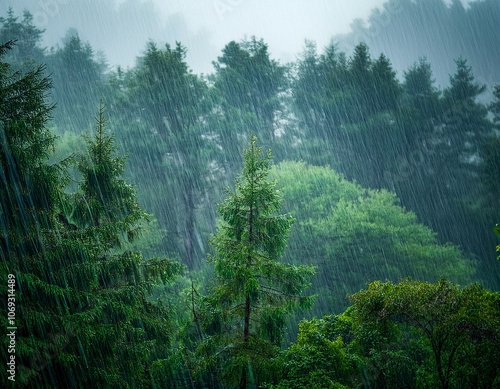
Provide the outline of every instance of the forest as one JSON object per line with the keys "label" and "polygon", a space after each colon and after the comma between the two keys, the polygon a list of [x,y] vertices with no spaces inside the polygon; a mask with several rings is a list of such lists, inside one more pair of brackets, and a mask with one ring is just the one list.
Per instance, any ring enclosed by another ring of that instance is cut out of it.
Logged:
{"label": "forest", "polygon": [[[71,29],[55,47],[43,47],[44,32],[28,9],[18,15],[11,8],[0,17],[0,254],[1,388],[265,388],[269,389],[372,388],[500,388],[500,206],[500,60],[498,56],[500,9],[496,0],[472,1],[466,9],[459,1],[423,0],[419,2],[390,0],[365,23],[355,22],[352,33],[339,36],[323,49],[308,39],[294,62],[284,63],[274,58],[264,37],[236,37],[221,49],[210,74],[195,74],[186,60],[189,47],[148,41],[132,67],[110,67],[102,54]],[[423,33],[422,41],[442,34],[457,53],[444,87],[436,85],[434,66],[442,61],[443,52],[433,46],[434,57],[416,57],[405,71],[397,72],[391,59],[404,44],[393,39],[404,29],[415,31],[431,13],[441,28]],[[390,24],[380,22],[398,5]],[[497,34],[484,27],[497,22]],[[466,40],[469,32],[478,40]]]}

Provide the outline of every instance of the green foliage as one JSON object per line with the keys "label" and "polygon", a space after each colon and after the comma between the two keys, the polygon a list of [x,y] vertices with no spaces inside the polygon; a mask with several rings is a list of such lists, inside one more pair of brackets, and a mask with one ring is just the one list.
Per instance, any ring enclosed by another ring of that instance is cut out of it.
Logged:
{"label": "green foliage", "polygon": [[[7,279],[7,274],[15,274],[16,306],[16,354],[17,366],[16,385],[36,387],[141,387],[147,384],[149,364],[167,352],[173,329],[168,308],[158,303],[146,300],[156,282],[168,282],[180,269],[180,265],[170,260],[155,258],[145,260],[139,252],[119,250],[117,246],[123,238],[131,243],[145,214],[137,205],[133,188],[121,179],[124,159],[115,156],[113,137],[106,134],[101,110],[97,136],[88,142],[88,156],[81,159],[79,167],[83,177],[78,195],[64,194],[66,162],[49,165],[47,161],[53,148],[54,138],[45,126],[52,108],[45,101],[50,81],[42,76],[43,68],[23,74],[10,72],[8,64],[1,62],[2,82],[0,89],[0,109],[2,134],[1,175],[2,179],[1,226],[2,279]],[[2,325],[7,328],[7,288],[2,288]],[[0,47],[2,56],[11,46],[11,42]],[[2,384],[7,385],[6,376],[2,374]],[[79,201],[87,204],[84,210]]]}
{"label": "green foliage", "polygon": [[[57,177],[61,167],[57,165],[48,166],[43,164],[47,161],[54,139],[45,126],[53,107],[46,102],[47,91],[51,84],[49,79],[43,76],[44,67],[40,66],[35,70],[22,74],[18,72],[12,72],[8,63],[0,62],[1,85],[0,98],[1,103],[0,119],[2,123],[1,141],[2,145],[1,157],[2,169],[2,215],[5,230],[13,232],[17,230],[19,234],[27,233],[33,226],[37,217],[36,212],[44,212],[43,208],[52,209],[57,198],[57,191],[62,183]],[[0,54],[2,58],[13,45],[12,41],[0,46]],[[47,223],[49,215],[40,215],[42,223]],[[41,192],[35,199],[29,195],[34,192]],[[4,239],[16,239],[16,233],[9,238]],[[21,242],[17,241],[12,247]],[[5,247],[7,253],[8,243]]]}
{"label": "green foliage", "polygon": [[383,52],[394,61],[396,68],[406,67],[408,58],[415,58],[425,52],[431,64],[436,64],[436,77],[439,85],[445,85],[448,80],[448,76],[453,67],[452,59],[461,56],[467,58],[480,79],[492,82],[499,79],[499,69],[494,65],[500,61],[499,47],[500,41],[491,27],[500,16],[497,0],[470,1],[466,6],[461,1],[430,0],[411,1],[388,0],[379,7],[372,9],[366,21],[358,20],[352,23],[352,33],[335,37],[342,47],[353,47],[360,41],[366,42],[374,53]]}
{"label": "green foliage", "polygon": [[292,344],[275,362],[279,370],[277,385],[270,385],[269,388],[329,388],[340,389],[349,387],[351,376],[354,372],[352,363],[346,354],[345,346],[341,336],[331,340],[331,322],[327,321],[326,317],[322,321],[315,318],[310,321],[302,321],[299,325],[299,333],[296,343]]}
{"label": "green foliage", "polygon": [[14,16],[13,8],[9,8],[6,18],[0,16],[0,42],[16,41],[16,46],[12,47],[8,53],[5,53],[5,58],[16,68],[27,68],[35,64],[35,61],[40,61],[43,57],[44,51],[40,46],[44,30],[38,29],[33,23],[33,15],[28,11],[24,11],[22,20],[18,21],[19,17]]}
{"label": "green foliage", "polygon": [[457,68],[456,73],[450,77],[450,88],[446,91],[450,99],[456,101],[464,101],[469,100],[474,101],[474,99],[485,91],[486,86],[480,85],[474,82],[474,78],[471,67],[467,65],[467,60],[460,58],[454,62],[456,62]]}
{"label": "green foliage", "polygon": [[345,139],[339,136],[343,125],[351,125],[366,121],[371,116],[378,113],[387,113],[395,109],[401,92],[401,88],[389,60],[382,54],[375,62],[370,58],[369,49],[366,44],[361,43],[355,47],[353,56],[347,61],[344,53],[338,51],[335,45],[327,46],[323,55],[317,55],[315,46],[309,44],[298,65],[298,77],[293,86],[293,91],[297,108],[312,135],[326,140],[333,139],[345,143]]}
{"label": "green foliage", "polygon": [[498,359],[498,346],[500,331],[500,312],[498,308],[499,295],[485,290],[478,284],[473,284],[462,289],[455,285],[442,279],[434,284],[405,280],[397,284],[376,282],[370,284],[368,289],[350,296],[359,328],[368,327],[382,328],[395,325],[400,328],[405,325],[415,328],[424,340],[424,344],[432,350],[431,361],[423,363],[423,369],[419,369],[416,379],[416,386],[420,387],[425,382],[444,388],[460,388],[489,387],[495,383],[500,372],[494,361]]}
{"label": "green foliage", "polygon": [[[496,287],[498,278],[491,268],[489,243],[483,242],[485,236],[484,227],[494,219],[480,202],[489,203],[487,190],[482,190],[480,171],[482,145],[492,133],[493,125],[488,119],[486,106],[476,100],[486,89],[475,81],[472,69],[464,59],[456,60],[456,73],[450,76],[450,86],[442,93],[435,88],[430,65],[424,58],[404,73],[404,84],[399,83],[387,57],[383,55],[373,61],[366,43],[357,45],[351,58],[347,59],[334,45],[327,46],[322,54],[317,54],[314,44],[309,44],[298,63],[296,75],[292,88],[296,114],[304,124],[305,135],[301,152],[302,158],[313,164],[328,164],[351,180],[355,180],[364,187],[393,190],[397,194],[403,205],[417,214],[426,225],[438,232],[441,242],[451,241],[462,246],[464,250],[481,258],[479,269],[483,278]],[[406,2],[402,9],[411,8]],[[490,108],[495,111],[495,103]]]}
{"label": "green foliage", "polygon": [[494,116],[494,122],[498,124],[500,121],[500,85],[496,85],[494,88],[494,93],[493,91],[494,96],[494,100],[490,105],[490,109]]}
{"label": "green foliage", "polygon": [[440,277],[447,277],[461,283],[469,282],[474,272],[472,263],[466,259],[457,247],[450,244],[442,245],[438,244],[435,233],[417,221],[416,215],[401,208],[395,194],[385,191],[367,190],[344,179],[328,167],[317,167],[295,162],[282,162],[273,169],[272,174],[285,189],[286,210],[296,215],[299,221],[293,231],[285,257],[297,264],[311,263],[318,266],[318,280],[315,284],[315,291],[321,291],[314,312],[321,315],[333,311],[339,311],[345,308],[344,294],[359,290],[368,280],[387,279],[396,281],[407,276],[435,282]]}
{"label": "green foliage", "polygon": [[[18,326],[19,385],[46,387],[98,386],[103,387],[218,387],[222,378],[230,385],[283,387],[498,387],[498,296],[475,285],[462,289],[443,281],[436,285],[406,281],[400,284],[373,283],[344,314],[301,322],[297,342],[280,354],[287,316],[312,302],[301,294],[313,272],[311,265],[319,267],[316,313],[339,312],[346,306],[345,295],[360,289],[368,280],[397,280],[407,276],[432,282],[443,276],[464,285],[471,281],[475,266],[456,246],[439,242],[453,241],[485,260],[480,269],[493,286],[499,275],[491,258],[494,234],[483,232],[498,220],[498,137],[492,134],[499,121],[500,88],[495,86],[490,123],[486,106],[476,100],[486,88],[477,83],[467,61],[460,59],[444,93],[435,88],[430,63],[422,59],[405,72],[400,84],[387,56],[372,57],[375,45],[357,44],[350,59],[332,43],[319,55],[310,41],[300,61],[285,68],[272,58],[262,39],[228,43],[215,63],[215,75],[194,76],[185,60],[187,49],[180,44],[159,48],[151,42],[134,68],[106,73],[105,60],[74,33],[68,33],[61,46],[48,51],[40,47],[43,31],[35,27],[33,15],[26,11],[20,19],[10,10],[0,21],[0,41],[20,40],[0,46],[0,182],[0,279],[14,272],[21,309]],[[176,261],[145,257],[137,249],[180,257],[190,270],[198,268],[216,217],[213,200],[222,197],[220,189],[242,166],[235,156],[252,128],[264,143],[273,143],[274,154],[290,160],[297,154],[311,163],[329,164],[364,187],[390,189],[396,192],[366,190],[327,168],[284,161],[272,173],[286,188],[286,209],[299,219],[285,249],[292,218],[279,214],[282,197],[266,178],[271,155],[262,156],[252,137],[242,175],[220,210],[219,232],[213,239],[216,280],[209,296],[202,299],[204,280],[183,278],[167,285],[182,268]],[[464,7],[456,0],[449,8],[438,0],[424,7],[412,1],[402,2],[399,14],[391,14],[391,26],[403,17],[433,9],[423,20],[452,16],[461,22],[449,36],[462,39],[474,18],[492,21],[499,12],[494,0],[487,0]],[[72,154],[83,144],[66,130],[78,133],[90,126],[97,96],[102,94],[112,113],[111,127],[121,129],[115,135],[107,132],[101,106],[95,135],[86,137],[87,152],[77,158]],[[46,101],[50,81],[34,60],[47,62],[54,79],[57,111]],[[157,221],[140,209],[134,188],[123,176],[127,174],[136,184],[142,204],[157,214]],[[134,150],[127,171],[117,143]],[[62,138],[58,142],[46,126],[51,113]],[[5,328],[6,290],[2,288],[1,321]],[[76,180],[69,186],[70,161],[76,161]],[[483,64],[470,54],[467,60],[485,73]],[[55,147],[69,158],[59,162],[53,153]],[[491,33],[482,31],[483,41],[498,42]],[[420,326],[409,316],[420,318],[430,326]],[[392,1],[380,12],[369,19],[390,11]],[[12,73],[12,68],[31,69],[24,73]],[[176,324],[183,329],[174,337]],[[358,23],[355,31],[366,32]]]}
{"label": "green foliage", "polygon": [[228,199],[218,207],[221,218],[218,232],[211,242],[217,254],[209,259],[214,264],[216,276],[211,294],[206,299],[220,321],[220,330],[205,340],[199,350],[201,356],[210,355],[205,362],[214,368],[218,362],[222,364],[221,376],[229,383],[243,388],[252,382],[257,383],[270,373],[268,364],[276,354],[283,337],[285,317],[299,309],[310,307],[313,298],[302,295],[302,291],[309,286],[308,280],[316,272],[312,266],[296,266],[285,264],[279,260],[285,248],[289,231],[293,221],[290,215],[277,215],[281,207],[281,194],[275,189],[276,183],[268,181],[271,154],[261,155],[261,149],[256,147],[256,137],[252,137],[250,145],[244,150],[245,166],[234,191],[228,190]]}
{"label": "green foliage", "polygon": [[[485,141],[481,149],[481,153],[482,163],[480,167],[481,180],[483,192],[482,195],[482,202],[479,204],[492,219],[498,217],[497,213],[500,208],[499,200],[500,192],[500,181],[498,178],[500,174],[500,137],[495,134]],[[490,111],[494,114],[494,123],[500,122],[500,85],[496,85],[494,92],[495,99],[490,105]],[[499,234],[498,224],[494,229],[497,234]],[[497,252],[500,251],[500,246],[497,246]]]}
{"label": "green foliage", "polygon": [[323,54],[317,55],[315,46],[309,45],[298,64],[297,78],[292,86],[295,106],[300,119],[305,123],[308,137],[319,140],[317,150],[307,150],[307,160],[316,163],[324,161],[317,159],[318,155],[328,156],[328,163],[350,178],[354,178],[366,186],[379,189],[386,184],[385,173],[394,169],[395,154],[400,151],[403,134],[396,120],[399,101],[403,90],[387,57],[382,55],[376,60],[371,59],[368,46],[361,43],[355,47],[353,56],[349,59],[333,45],[326,47]]}
{"label": "green foliage", "polygon": [[234,41],[227,44],[222,51],[222,55],[214,64],[216,72],[214,85],[223,97],[222,106],[225,112],[234,108],[240,111],[243,115],[248,112],[255,114],[262,123],[258,132],[259,137],[267,143],[272,143],[274,139],[274,129],[273,125],[275,112],[280,106],[278,94],[285,84],[285,68],[279,65],[277,61],[270,59],[267,44],[253,37],[248,41],[244,41],[240,44]]}
{"label": "green foliage", "polygon": [[432,120],[437,121],[440,110],[440,105],[439,101],[440,93],[435,86],[430,63],[425,58],[421,58],[418,63],[416,63],[404,72],[404,99],[402,103],[401,111],[402,117],[406,131],[410,136],[408,138],[413,147],[417,147],[420,139],[424,138],[434,130]]}
{"label": "green foliage", "polygon": [[78,133],[88,129],[92,124],[92,120],[95,111],[94,102],[98,100],[98,93],[104,80],[104,73],[107,67],[104,60],[97,57],[90,43],[82,41],[76,32],[69,31],[63,42],[63,46],[51,50],[50,54],[44,59],[47,63],[49,69],[53,74],[55,88],[53,94],[54,99],[59,103],[59,109],[55,111],[54,118],[57,125],[62,128]]}
{"label": "green foliage", "polygon": [[164,239],[162,250],[178,254],[189,269],[199,268],[201,256],[206,254],[199,238],[200,230],[208,228],[198,220],[197,208],[208,184],[210,158],[213,153],[205,133],[204,121],[210,107],[208,88],[205,81],[191,72],[185,62],[186,50],[179,42],[174,49],[167,45],[162,50],[150,41],[145,54],[134,71],[122,75],[121,69],[110,81],[114,84],[114,92],[119,92],[111,97],[109,102],[121,116],[124,132],[119,136],[124,145],[135,150],[131,163],[138,167],[131,175],[139,186],[139,191],[143,204],[156,212],[160,227],[166,229],[169,234]]}
{"label": "green foliage", "polygon": [[301,322],[297,342],[291,345],[275,362],[279,384],[274,388],[339,387],[364,388],[420,388],[424,387],[463,388],[497,387],[500,376],[500,372],[495,361],[498,357],[500,313],[498,306],[499,294],[489,292],[476,283],[462,289],[443,279],[434,284],[416,281],[404,280],[397,284],[377,282],[370,283],[367,289],[348,297],[353,304],[344,313]]}
{"label": "green foliage", "polygon": [[471,67],[467,65],[467,61],[461,58],[456,60],[457,72],[450,77],[450,87],[444,91],[444,106],[445,110],[443,119],[444,125],[444,137],[447,142],[446,146],[442,147],[445,157],[452,153],[455,159],[458,152],[458,162],[462,163],[474,153],[490,133],[492,126],[487,117],[487,108],[482,104],[476,102],[476,98],[484,92],[486,87],[475,82],[474,76]]}
{"label": "green foliage", "polygon": [[144,361],[146,366],[167,351],[172,333],[172,324],[167,307],[157,303],[151,303],[147,299],[155,283],[168,282],[180,269],[180,265],[170,260],[156,258],[145,259],[140,252],[125,251],[123,246],[125,242],[129,247],[141,235],[143,228],[142,221],[149,216],[138,206],[134,188],[123,179],[125,158],[117,156],[114,135],[106,134],[103,108],[101,104],[95,136],[87,138],[87,154],[80,159],[78,167],[81,174],[80,193],[74,196],[74,204],[72,218],[81,230],[86,230],[93,234],[92,239],[100,243],[95,256],[101,258],[92,264],[95,272],[92,292],[97,294],[111,325],[118,325],[121,330],[117,337],[108,338],[104,331],[102,335],[112,351],[108,353],[87,351],[87,364],[95,369],[110,357],[106,365],[114,366],[117,362],[113,362],[117,352],[123,356],[124,360],[117,363],[118,368],[128,385],[137,386],[143,385],[147,377],[143,366],[137,365],[137,360]]}
{"label": "green foliage", "polygon": [[500,137],[496,135],[492,135],[482,146],[481,151],[482,162],[480,171],[483,194],[483,202],[482,206],[492,214],[494,217],[499,208],[500,184],[499,175],[500,177]]}
{"label": "green foliage", "polygon": [[198,77],[190,73],[185,61],[186,49],[179,42],[174,49],[167,44],[164,49],[158,49],[154,42],[149,42],[146,54],[142,59],[136,73],[135,79],[131,80],[132,95],[134,99],[133,103],[138,105],[142,109],[146,110],[146,115],[150,116],[151,123],[163,137],[171,134],[180,136],[185,130],[197,122],[199,112],[196,108],[201,109],[202,99],[206,86]]}
{"label": "green foliage", "polygon": [[[98,114],[96,133],[93,137],[87,136],[87,155],[82,156],[78,163],[78,169],[82,177],[80,186],[83,196],[77,196],[76,203],[72,216],[82,227],[97,226],[107,222],[116,222],[128,216],[130,225],[149,216],[140,209],[136,201],[134,188],[120,177],[124,174],[125,159],[116,155],[116,148],[113,134],[108,135],[105,128],[106,122],[102,104]],[[131,228],[126,231],[128,240],[132,240],[138,232],[137,228]]]}
{"label": "green foliage", "polygon": [[[9,274],[14,274],[14,287],[17,307],[16,318],[30,318],[29,322],[18,319],[15,324],[19,327],[16,333],[16,361],[33,359],[34,355],[52,343],[42,334],[50,327],[57,328],[58,322],[51,322],[52,317],[64,314],[66,302],[78,306],[79,296],[58,286],[51,287],[55,280],[49,272],[50,266],[56,261],[60,262],[64,257],[58,257],[62,250],[56,251],[49,231],[58,227],[55,215],[59,192],[64,182],[60,173],[65,164],[48,165],[47,160],[53,146],[53,137],[45,127],[53,107],[45,101],[51,81],[43,76],[43,66],[25,73],[13,72],[3,58],[13,46],[13,41],[0,45],[0,178],[2,182],[0,186],[0,223],[1,227],[0,244],[1,267],[0,278],[7,281]],[[4,328],[8,327],[7,317],[7,288],[5,283],[1,290],[1,323]],[[28,382],[33,372],[20,369],[16,378],[18,385]],[[61,302],[51,309],[41,309],[40,304],[55,300]],[[3,361],[9,359],[5,342],[1,352]],[[7,374],[4,370],[2,374],[2,385],[7,386]]]}

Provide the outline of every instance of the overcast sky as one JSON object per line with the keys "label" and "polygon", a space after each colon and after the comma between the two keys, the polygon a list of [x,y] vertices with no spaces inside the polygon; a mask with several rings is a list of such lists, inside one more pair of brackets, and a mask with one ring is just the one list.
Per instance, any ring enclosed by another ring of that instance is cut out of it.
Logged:
{"label": "overcast sky", "polygon": [[386,0],[170,0],[0,0],[0,15],[5,16],[8,8],[12,7],[17,15],[21,15],[23,9],[27,9],[33,14],[36,25],[46,30],[44,46],[51,47],[59,43],[70,27],[76,28],[83,40],[90,42],[94,49],[103,51],[112,67],[119,65],[126,67],[133,66],[136,58],[145,49],[148,38],[162,44],[180,42],[188,48],[188,64],[197,73],[214,71],[211,63],[220,53],[222,48],[232,40],[239,41],[245,37],[256,36],[269,44],[271,55],[284,63],[294,60],[302,50],[305,38],[315,40],[320,49],[326,45],[334,35],[349,32],[352,21],[357,18],[366,19],[374,8],[381,7]]}
{"label": "overcast sky", "polygon": [[188,63],[195,72],[212,72],[211,62],[216,59],[224,45],[233,40],[239,41],[246,36],[254,35],[265,40],[269,45],[272,56],[286,62],[293,60],[303,47],[305,38],[315,40],[320,48],[327,44],[333,35],[349,31],[349,24],[356,18],[367,18],[371,9],[382,6],[384,0],[169,0],[71,0],[0,0],[1,16],[5,15],[8,7],[12,7],[18,16],[26,8],[34,15],[35,23],[46,30],[44,45],[49,47],[57,45],[70,27],[76,28],[82,39],[89,41],[96,50],[102,50],[106,55],[110,65],[133,66],[136,57],[144,50],[148,38],[160,43],[180,41],[188,48]]}

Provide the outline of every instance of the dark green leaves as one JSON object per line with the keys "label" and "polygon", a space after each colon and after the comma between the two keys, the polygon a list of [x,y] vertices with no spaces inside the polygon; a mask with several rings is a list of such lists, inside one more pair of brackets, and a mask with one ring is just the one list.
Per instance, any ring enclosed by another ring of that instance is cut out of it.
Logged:
{"label": "dark green leaves", "polygon": [[271,156],[270,152],[264,155],[256,145],[256,137],[252,136],[249,146],[244,150],[245,166],[241,175],[236,181],[235,191],[228,191],[228,199],[218,207],[222,218],[217,235],[211,240],[216,254],[209,259],[215,266],[216,278],[209,301],[214,310],[220,310],[224,319],[223,327],[228,329],[214,338],[219,350],[225,350],[223,359],[225,364],[222,375],[227,380],[234,383],[242,382],[246,386],[250,370],[259,377],[269,375],[270,361],[276,354],[275,346],[280,344],[283,337],[286,317],[301,308],[309,308],[313,298],[302,295],[304,289],[308,287],[310,277],[315,274],[314,266],[291,266],[280,261],[293,220],[289,215],[275,215],[280,209],[282,200],[280,192],[276,188],[276,183],[267,180],[270,168]]}

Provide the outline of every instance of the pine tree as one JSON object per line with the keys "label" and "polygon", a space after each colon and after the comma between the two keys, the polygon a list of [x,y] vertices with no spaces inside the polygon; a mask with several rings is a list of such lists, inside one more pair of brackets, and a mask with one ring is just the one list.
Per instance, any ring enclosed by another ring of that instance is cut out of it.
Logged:
{"label": "pine tree", "polygon": [[456,73],[450,76],[450,87],[444,91],[444,105],[445,109],[442,120],[444,125],[442,137],[443,142],[440,153],[443,158],[442,162],[454,166],[463,166],[465,171],[477,167],[477,156],[480,146],[491,133],[492,125],[487,117],[488,111],[485,105],[475,100],[485,91],[486,87],[475,82],[474,76],[471,68],[463,58],[455,60],[457,67]]}
{"label": "pine tree", "polygon": [[14,16],[13,8],[9,8],[6,18],[0,16],[0,42],[16,41],[16,44],[6,55],[10,63],[17,67],[28,67],[34,61],[39,61],[43,59],[45,51],[40,45],[44,31],[37,28],[33,23],[34,16],[29,11],[25,10],[21,21],[18,21],[20,17]]}
{"label": "pine tree", "polygon": [[[92,188],[103,187],[95,192],[108,194],[93,202],[91,184],[78,195],[67,195],[62,191],[67,181],[65,170],[68,161],[50,165],[47,161],[53,149],[54,138],[46,127],[53,107],[45,101],[51,81],[43,76],[44,67],[23,74],[10,71],[10,66],[2,61],[0,65],[0,203],[0,278],[14,281],[11,293],[5,286],[1,289],[0,322],[4,328],[15,327],[16,344],[15,353],[9,353],[4,346],[0,352],[4,361],[14,355],[16,363],[15,385],[40,388],[51,387],[142,387],[148,380],[148,367],[168,349],[172,325],[166,308],[148,301],[147,296],[156,281],[165,281],[176,273],[180,266],[172,261],[154,258],[145,261],[139,253],[116,249],[121,239],[131,240],[137,232],[136,223],[145,214],[136,206],[134,190],[119,179],[123,160],[114,157],[114,143],[100,130],[101,139],[93,143],[95,150],[90,147],[90,154],[102,149],[101,159],[94,170],[102,180],[97,180]],[[82,225],[72,208],[78,209],[78,200],[82,198],[92,207],[92,215],[99,214],[95,209],[107,210],[92,220],[97,222]],[[7,318],[8,293],[14,295],[15,317]],[[12,46],[11,42],[0,45],[0,56],[4,56]],[[11,384],[4,368],[1,374],[2,387]],[[114,213],[112,217],[107,212],[108,206]],[[87,183],[89,175],[81,181]]]}
{"label": "pine tree", "polygon": [[494,95],[494,99],[492,103],[491,103],[489,107],[494,116],[493,119],[494,123],[497,125],[497,129],[500,123],[500,84],[496,84],[494,88],[493,95]]}
{"label": "pine tree", "polygon": [[207,340],[206,344],[219,344],[219,351],[212,356],[212,364],[222,355],[224,359],[223,379],[246,389],[253,377],[258,381],[265,370],[269,368],[269,361],[276,353],[283,336],[286,316],[299,309],[311,307],[312,297],[302,296],[302,291],[309,286],[308,281],[315,271],[313,266],[293,266],[280,261],[293,220],[290,215],[280,215],[281,197],[275,182],[267,182],[272,153],[261,155],[261,149],[256,147],[257,138],[252,136],[250,144],[244,151],[245,166],[234,191],[228,190],[228,199],[218,208],[221,219],[217,235],[211,241],[216,253],[210,260],[214,265],[216,276],[213,292],[208,299],[220,314],[222,326],[221,332]]}
{"label": "pine tree", "polygon": [[416,63],[404,72],[404,99],[400,117],[408,134],[407,140],[414,148],[421,142],[421,138],[428,135],[434,128],[435,122],[438,118],[440,111],[440,93],[434,85],[433,75],[430,64],[426,58],[422,58]]}
{"label": "pine tree", "polygon": [[355,47],[354,52],[349,64],[349,81],[354,98],[353,113],[351,121],[355,123],[367,120],[369,116],[375,112],[374,101],[373,96],[374,92],[373,87],[373,75],[371,70],[373,63],[369,51],[369,47],[364,43],[360,43]]}
{"label": "pine tree", "polygon": [[69,129],[80,134],[84,129],[91,127],[95,108],[88,102],[96,101],[98,97],[98,91],[102,89],[102,83],[107,65],[104,59],[99,57],[89,43],[82,40],[76,31],[70,30],[63,40],[63,46],[50,53],[47,57],[48,68],[53,72],[54,88],[54,99],[59,103],[59,109],[55,111],[54,116],[55,121],[60,128]]}
{"label": "pine tree", "polygon": [[374,63],[373,61],[372,70],[374,87],[374,103],[377,112],[390,112],[395,110],[398,106],[398,102],[402,89],[396,77],[396,73],[392,68],[391,64],[387,57],[383,53]]}
{"label": "pine tree", "polygon": [[[47,366],[51,360],[62,366],[70,365],[72,361],[62,346],[67,332],[67,317],[78,309],[81,297],[73,288],[66,288],[75,280],[70,276],[64,277],[64,270],[71,266],[78,248],[67,244],[67,230],[57,219],[59,196],[65,181],[61,173],[64,169],[64,164],[47,164],[48,159],[53,149],[54,138],[45,126],[53,108],[46,100],[51,81],[43,75],[45,68],[41,66],[24,74],[12,71],[10,65],[4,62],[4,58],[13,46],[13,41],[0,45],[0,256],[1,260],[0,275],[1,280],[12,279],[11,302],[15,305],[14,315],[7,321],[7,290],[4,285],[1,290],[1,323],[3,328],[15,326],[15,352],[7,354],[7,348],[2,347],[0,353],[4,361],[14,355],[16,363],[15,381],[17,385],[29,384],[33,387],[58,383],[65,386],[66,382],[46,380],[42,372],[48,372]],[[7,380],[6,371],[2,369],[1,378],[2,386],[13,383]]]}
{"label": "pine tree", "polygon": [[93,245],[93,260],[88,265],[94,270],[87,282],[91,287],[92,298],[89,298],[89,307],[96,315],[87,319],[86,324],[92,327],[93,335],[82,348],[92,385],[109,385],[111,381],[115,387],[143,387],[148,379],[147,370],[156,359],[166,355],[173,331],[168,309],[160,304],[152,303],[147,299],[157,281],[166,282],[179,272],[180,265],[170,260],[157,258],[145,259],[140,252],[122,250],[123,243],[131,244],[141,234],[143,221],[150,217],[138,205],[134,187],[122,178],[126,158],[117,155],[114,135],[107,132],[102,103],[97,118],[96,134],[92,137],[87,135],[87,154],[80,159],[77,167],[82,174],[79,193],[72,196],[73,208],[71,219],[78,225],[78,231],[89,238]]}
{"label": "pine tree", "polygon": [[125,170],[126,157],[120,157],[116,155],[116,148],[114,134],[108,134],[106,130],[106,120],[104,116],[104,108],[101,102],[97,119],[96,133],[94,137],[87,136],[87,154],[81,158],[78,164],[78,169],[82,175],[82,180],[80,184],[80,188],[83,195],[79,197],[75,209],[75,215],[83,227],[92,226],[96,227],[106,222],[116,222],[127,216],[128,227],[126,232],[132,240],[136,228],[132,226],[142,219],[146,219],[148,216],[137,204],[134,187],[128,183],[121,177]]}

